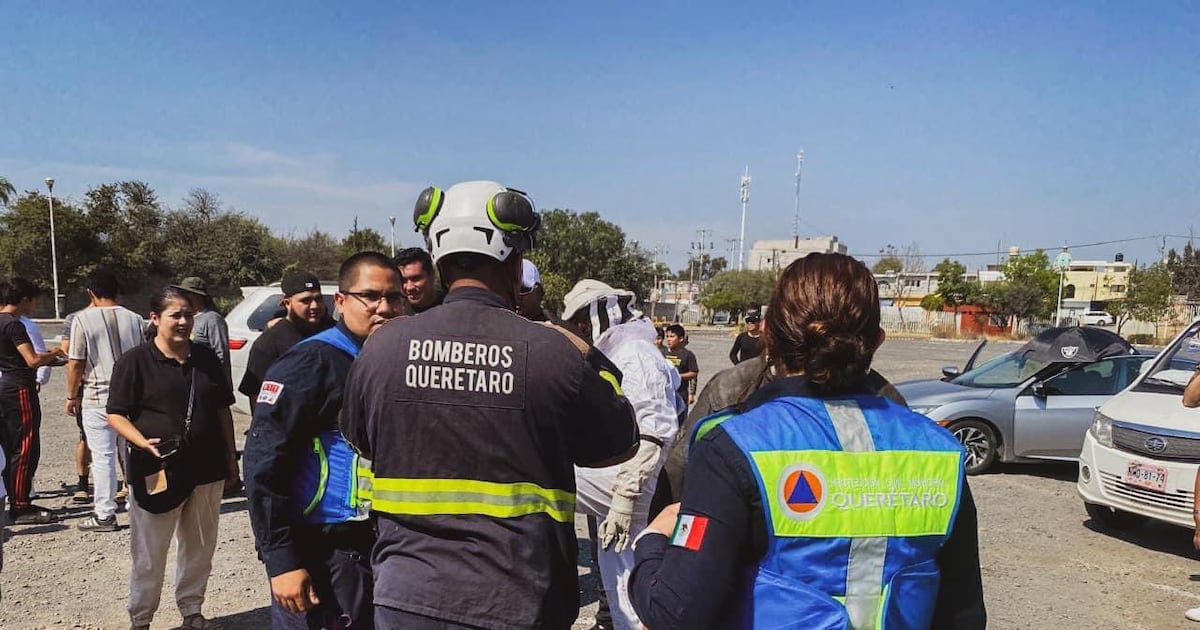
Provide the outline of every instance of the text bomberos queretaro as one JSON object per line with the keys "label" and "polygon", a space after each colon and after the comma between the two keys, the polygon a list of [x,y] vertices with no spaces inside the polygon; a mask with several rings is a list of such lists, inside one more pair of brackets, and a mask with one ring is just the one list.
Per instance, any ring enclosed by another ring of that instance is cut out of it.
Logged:
{"label": "text bomberos queretaro", "polygon": [[[513,394],[516,376],[507,369],[513,366],[513,346],[507,345],[444,340],[415,339],[410,341],[408,353],[408,364],[405,369],[405,383],[407,387],[421,389],[434,389],[495,394]],[[430,365],[436,363],[446,365]]]}

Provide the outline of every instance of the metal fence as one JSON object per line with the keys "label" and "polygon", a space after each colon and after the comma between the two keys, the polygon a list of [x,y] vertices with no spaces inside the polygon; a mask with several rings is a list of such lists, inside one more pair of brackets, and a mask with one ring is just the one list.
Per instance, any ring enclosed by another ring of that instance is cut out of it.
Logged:
{"label": "metal fence", "polygon": [[887,333],[920,334],[933,334],[939,330],[950,333],[958,330],[958,322],[954,312],[931,312],[918,307],[883,307],[881,311],[881,326]]}

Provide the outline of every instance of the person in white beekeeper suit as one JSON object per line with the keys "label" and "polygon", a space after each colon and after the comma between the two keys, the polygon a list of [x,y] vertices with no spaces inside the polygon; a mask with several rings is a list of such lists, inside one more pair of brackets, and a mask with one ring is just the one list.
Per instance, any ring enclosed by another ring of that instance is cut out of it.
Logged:
{"label": "person in white beekeeper suit", "polygon": [[602,520],[598,530],[600,574],[613,612],[614,624],[618,630],[639,630],[641,625],[630,601],[626,586],[634,563],[632,539],[647,526],[651,501],[659,474],[678,429],[676,393],[680,382],[677,372],[655,345],[656,331],[651,322],[635,309],[636,297],[633,292],[614,288],[598,280],[586,279],[577,283],[565,297],[562,318],[614,363],[622,371],[621,387],[636,413],[640,436],[639,449],[634,457],[620,465],[596,469],[576,468],[577,506],[580,511]]}

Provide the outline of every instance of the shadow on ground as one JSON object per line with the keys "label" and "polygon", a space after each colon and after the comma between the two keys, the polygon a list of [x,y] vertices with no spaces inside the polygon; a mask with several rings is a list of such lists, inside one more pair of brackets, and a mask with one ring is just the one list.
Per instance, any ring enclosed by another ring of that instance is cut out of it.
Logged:
{"label": "shadow on ground", "polygon": [[1173,555],[1185,559],[1197,559],[1197,552],[1193,545],[1193,530],[1157,521],[1149,521],[1143,525],[1123,530],[1106,527],[1090,518],[1082,523],[1084,527],[1096,533],[1120,540],[1150,550]]}
{"label": "shadow on ground", "polygon": [[215,618],[212,620],[221,623],[226,630],[257,630],[270,627],[270,607],[262,607],[256,609]]}
{"label": "shadow on ground", "polygon": [[1078,475],[1078,462],[1052,461],[1033,463],[999,463],[979,476],[998,475],[1017,475],[1034,476],[1068,482],[1076,483]]}

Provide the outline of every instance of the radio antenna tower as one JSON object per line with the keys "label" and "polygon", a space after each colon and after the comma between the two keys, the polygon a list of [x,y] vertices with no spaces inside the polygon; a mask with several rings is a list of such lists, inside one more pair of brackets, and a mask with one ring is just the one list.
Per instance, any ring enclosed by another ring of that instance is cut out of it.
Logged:
{"label": "radio antenna tower", "polygon": [[793,226],[794,242],[794,248],[798,249],[799,235],[800,211],[800,188],[804,153],[802,149],[796,154],[797,164],[795,178],[795,210]]}
{"label": "radio antenna tower", "polygon": [[740,272],[743,268],[746,212],[749,199],[751,178],[748,173],[748,164],[741,179],[740,190],[740,196],[742,208],[741,221],[741,227],[738,248],[738,264],[737,268]]}

